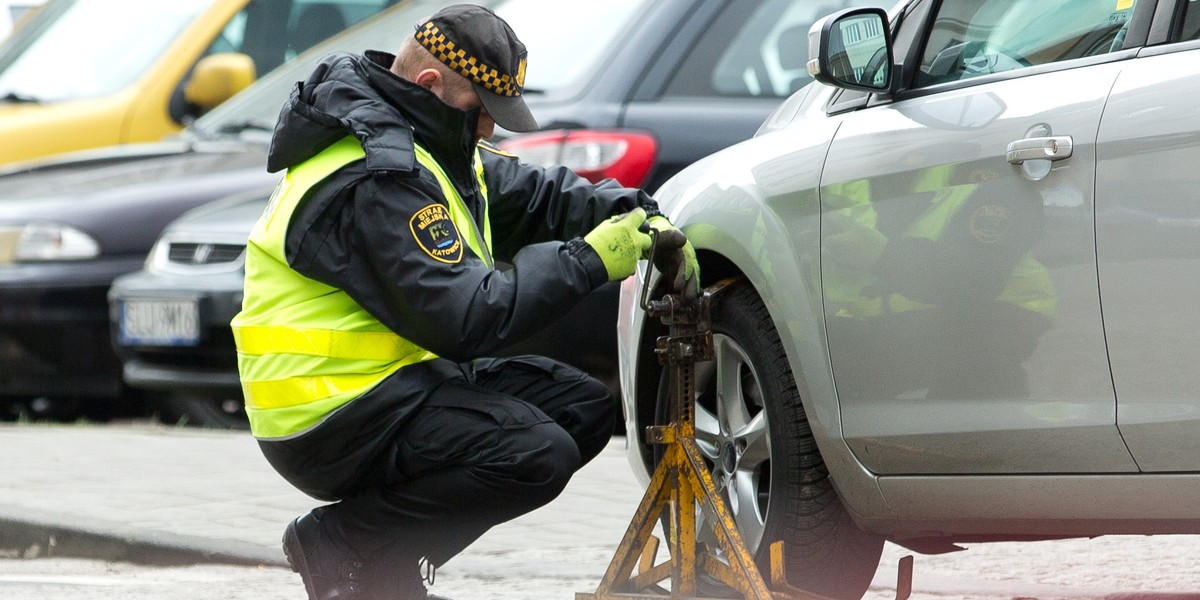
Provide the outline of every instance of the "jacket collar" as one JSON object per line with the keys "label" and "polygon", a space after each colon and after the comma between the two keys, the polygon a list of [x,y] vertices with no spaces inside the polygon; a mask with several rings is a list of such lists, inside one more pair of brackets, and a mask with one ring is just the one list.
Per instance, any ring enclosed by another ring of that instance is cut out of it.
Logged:
{"label": "jacket collar", "polygon": [[474,131],[479,115],[479,110],[462,111],[443,103],[432,92],[393,74],[389,69],[395,56],[383,52],[369,51],[362,57],[339,52],[323,59],[306,81],[297,83],[277,122],[268,159],[268,170],[276,172],[312,157],[341,137],[355,134],[365,150],[367,170],[413,172],[417,168],[413,146],[414,140],[430,152],[451,178],[457,181],[471,181],[473,177]]}
{"label": "jacket collar", "polygon": [[365,55],[366,72],[371,85],[408,121],[414,138],[456,179],[463,174],[470,174],[475,146],[474,133],[480,113],[479,109],[463,111],[446,104],[430,91],[392,73],[389,68],[395,58],[392,54],[376,51],[367,51]]}

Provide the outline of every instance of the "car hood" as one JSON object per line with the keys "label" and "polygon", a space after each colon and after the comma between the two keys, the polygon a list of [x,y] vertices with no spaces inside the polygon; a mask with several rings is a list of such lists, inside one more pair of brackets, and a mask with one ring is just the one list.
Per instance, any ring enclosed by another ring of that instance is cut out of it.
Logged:
{"label": "car hood", "polygon": [[266,145],[255,143],[204,142],[190,143],[181,141],[131,146],[73,154],[63,158],[22,164],[0,172],[0,224],[19,225],[31,222],[48,221],[68,224],[88,233],[99,241],[104,254],[145,253],[167,224],[186,211],[205,203],[236,194],[252,192],[268,194],[279,176],[266,173]]}
{"label": "car hood", "polygon": [[0,202],[23,198],[87,197],[106,190],[231,169],[256,167],[264,164],[265,147],[258,144],[234,141],[190,142],[180,139],[156,143],[123,145],[66,154],[50,158],[8,165],[0,170]]}
{"label": "car hood", "polygon": [[185,234],[191,239],[200,240],[215,237],[230,239],[234,237],[248,237],[254,225],[262,213],[269,199],[269,195],[254,192],[249,194],[243,194],[209,203],[189,211],[168,225],[163,234]]}

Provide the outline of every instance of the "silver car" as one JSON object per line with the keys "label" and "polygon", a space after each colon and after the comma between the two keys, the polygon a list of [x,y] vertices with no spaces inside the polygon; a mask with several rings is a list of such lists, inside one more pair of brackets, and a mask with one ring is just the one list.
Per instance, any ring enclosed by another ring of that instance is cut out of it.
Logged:
{"label": "silver car", "polygon": [[[763,558],[770,540],[784,539],[794,582],[829,596],[859,598],[874,575],[884,539],[925,554],[950,551],[967,542],[1127,534],[1200,534],[1200,249],[1200,2],[1193,0],[906,0],[889,12],[855,8],[828,16],[811,29],[809,70],[818,79],[781,105],[752,139],[705,158],[667,182],[655,196],[698,249],[704,285],[731,280],[713,299],[716,360],[701,366],[697,402],[697,438],[749,544]],[[663,328],[636,308],[642,285],[660,285],[638,276],[622,287],[619,334],[627,429],[632,432],[663,420],[659,367],[650,349]],[[644,481],[655,463],[655,447],[630,434],[629,453],[633,468]]]}

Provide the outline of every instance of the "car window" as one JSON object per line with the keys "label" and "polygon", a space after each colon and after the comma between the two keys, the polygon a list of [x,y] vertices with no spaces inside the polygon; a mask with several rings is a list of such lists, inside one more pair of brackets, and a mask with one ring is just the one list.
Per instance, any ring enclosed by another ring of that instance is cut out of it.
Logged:
{"label": "car window", "polygon": [[791,0],[768,0],[764,2],[731,2],[699,40],[665,89],[665,96],[684,97],[710,97],[715,96],[784,98],[811,81],[806,70],[808,29],[818,18],[847,7],[868,6],[883,6],[891,3],[867,0],[849,0],[818,2],[798,2]]}
{"label": "car window", "polygon": [[1031,66],[1102,54],[1119,50],[1124,39],[1125,27],[1132,17],[1135,0],[1081,0],[1059,1],[1035,0],[965,0],[941,3],[925,45],[916,84],[920,86],[964,79]]}
{"label": "car window", "polygon": [[36,26],[45,26],[42,35],[31,36],[25,47],[9,46],[10,54],[0,66],[0,95],[40,101],[62,101],[84,99],[107,95],[122,89],[142,74],[195,18],[213,4],[213,0],[75,0],[53,4],[53,8],[44,9]]}
{"label": "car window", "polygon": [[1200,0],[1187,0],[1185,7],[1185,12],[1182,26],[1180,40],[1195,40],[1200,39]]}
{"label": "car window", "polygon": [[327,1],[305,0],[257,0],[250,3],[229,22],[205,54],[228,52],[242,53],[252,57],[258,74],[265,74],[323,40],[377,13],[396,0],[343,0]]}
{"label": "car window", "polygon": [[445,4],[445,0],[418,0],[402,3],[385,11],[376,18],[360,24],[316,45],[293,60],[264,76],[244,91],[236,95],[196,120],[188,129],[201,137],[209,137],[226,132],[252,131],[257,130],[264,134],[272,129],[281,107],[287,99],[296,82],[304,80],[325,55],[337,51],[361,53],[366,50],[388,48],[398,42],[397,31],[413,27],[422,16],[427,16]]}

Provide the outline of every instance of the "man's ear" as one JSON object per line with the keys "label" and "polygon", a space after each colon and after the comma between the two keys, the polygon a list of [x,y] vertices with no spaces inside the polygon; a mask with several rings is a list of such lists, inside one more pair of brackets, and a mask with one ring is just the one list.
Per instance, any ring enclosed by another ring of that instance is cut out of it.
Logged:
{"label": "man's ear", "polygon": [[429,68],[421,71],[414,77],[413,82],[422,87],[429,90],[441,98],[443,89],[444,81],[441,73],[437,69]]}

